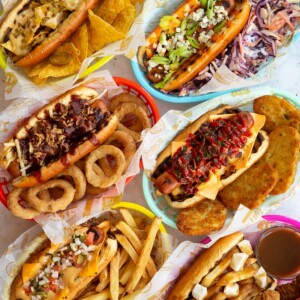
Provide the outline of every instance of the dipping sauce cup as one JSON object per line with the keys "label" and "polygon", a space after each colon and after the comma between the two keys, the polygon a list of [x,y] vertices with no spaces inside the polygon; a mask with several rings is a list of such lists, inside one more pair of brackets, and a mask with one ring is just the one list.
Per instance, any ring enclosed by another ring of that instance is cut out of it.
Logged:
{"label": "dipping sauce cup", "polygon": [[257,241],[255,251],[257,260],[269,275],[275,278],[284,280],[293,279],[300,274],[300,231],[291,226],[282,225],[278,225],[265,230],[260,236]]}

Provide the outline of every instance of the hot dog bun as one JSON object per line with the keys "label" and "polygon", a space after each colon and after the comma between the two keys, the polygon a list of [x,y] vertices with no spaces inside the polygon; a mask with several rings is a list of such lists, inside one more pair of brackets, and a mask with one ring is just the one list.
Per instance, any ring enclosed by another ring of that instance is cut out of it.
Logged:
{"label": "hot dog bun", "polygon": [[[253,115],[255,117],[253,128],[257,126],[258,131],[253,132],[252,138],[249,138],[241,151],[243,152],[242,156],[232,160],[225,166],[223,165],[218,171],[220,175],[218,181],[212,184],[211,188],[209,183],[214,181],[211,177],[197,186],[199,192],[195,193],[192,197],[187,197],[176,200],[176,197],[170,196],[173,192],[163,193],[166,200],[170,206],[177,209],[181,209],[192,206],[207,198],[214,200],[217,192],[232,182],[263,156],[269,144],[269,139],[266,133],[260,130],[264,123],[264,117]],[[163,168],[165,162],[171,157],[182,147],[189,136],[197,132],[197,130],[213,116],[218,115],[222,119],[222,113],[236,108],[228,106],[224,106],[208,112],[199,118],[180,133],[161,153],[158,157],[156,165],[151,178],[159,191],[158,180],[159,176],[164,172],[161,168]],[[254,153],[253,149],[254,141],[257,139],[258,133],[260,138],[260,144]],[[206,194],[200,192],[203,187],[206,189]],[[228,176],[221,176],[227,172],[230,172]],[[231,165],[235,166],[233,170],[231,170]],[[212,198],[208,198],[210,194],[212,194]],[[209,193],[214,190],[218,189],[214,192]],[[240,164],[240,167],[236,167]]]}
{"label": "hot dog bun", "polygon": [[202,280],[217,263],[221,260],[223,256],[227,253],[241,241],[242,241],[244,236],[242,232],[237,232],[230,235],[224,237],[220,239],[212,246],[203,252],[192,264],[189,268],[183,275],[179,277],[167,298],[167,300],[182,300],[187,299],[194,286]]}
{"label": "hot dog bun", "polygon": [[[57,245],[51,244],[50,240],[43,234],[32,241],[29,246],[25,249],[23,254],[17,263],[18,268],[14,268],[14,274],[9,278],[13,278],[12,282],[8,281],[5,293],[9,296],[5,299],[14,300],[29,300],[32,298],[24,288],[26,283],[35,278],[39,273],[41,268],[51,268],[52,255],[72,243],[72,238],[68,238],[63,242]],[[66,266],[64,273],[60,277],[63,288],[59,288],[56,292],[50,289],[47,293],[46,299],[63,299],[65,295],[67,299],[76,299],[79,295],[100,272],[102,270],[94,267],[94,264],[88,262],[81,266]],[[101,240],[97,241],[94,245],[96,249],[101,247],[106,248],[111,242],[111,238],[107,236],[107,231],[109,230],[110,224],[108,221],[104,221],[99,224],[95,223],[88,227],[78,226],[74,229],[73,234],[81,234],[85,237],[90,229],[95,229],[99,232],[101,232]],[[92,254],[94,261],[96,257],[100,261],[100,256],[99,251],[95,250]],[[115,244],[111,248],[112,251],[117,250],[117,244],[115,240],[112,244]],[[91,272],[91,269],[95,269],[92,274],[87,274]],[[26,272],[30,267],[30,275]]]}
{"label": "hot dog bun", "polygon": [[[34,47],[28,54],[23,57],[17,57],[16,65],[20,67],[31,67],[39,63],[45,59],[49,56],[65,41],[73,34],[86,19],[88,15],[88,10],[93,9],[100,0],[79,0],[79,3],[73,11],[59,24],[55,30],[44,39],[41,43]],[[7,31],[14,26],[14,21],[19,12],[23,9],[24,6],[28,5],[31,1],[27,0],[23,0],[10,11],[0,28],[0,44],[4,41]]]}
{"label": "hot dog bun", "polygon": [[[97,99],[98,95],[96,91],[92,89],[81,86],[68,91],[59,96],[41,109],[34,115],[25,122],[25,123],[3,147],[1,151],[0,163],[1,167],[10,171],[12,176],[16,177],[16,175],[20,176],[20,161],[16,145],[16,141],[23,140],[27,138],[30,131],[40,120],[44,120],[50,112],[56,113],[57,105],[63,105],[67,107],[72,105],[74,97],[78,97],[88,102],[91,107],[94,106],[100,107],[100,113],[103,117],[102,123],[97,123],[101,128],[88,131],[84,134],[78,133],[82,139],[75,142],[74,150],[69,145],[69,151],[60,156],[56,156],[47,164],[42,164],[39,169],[15,179],[13,183],[14,187],[31,187],[51,179],[102,144],[115,130],[118,124],[117,117],[108,113],[105,105]],[[64,138],[60,138],[60,141],[54,146],[59,147],[60,143],[64,143]],[[64,125],[63,132],[63,137],[67,138],[64,130],[70,123]],[[71,127],[74,126],[74,130],[82,130],[77,128],[74,120]],[[45,143],[48,137],[43,134],[42,138]]]}
{"label": "hot dog bun", "polygon": [[[224,27],[220,30],[214,33],[212,40],[207,41],[204,46],[201,45],[194,54],[182,62],[172,75],[165,82],[162,89],[166,91],[171,91],[179,89],[183,85],[192,79],[215,59],[239,33],[245,25],[248,19],[250,12],[250,2],[247,0],[236,0],[233,10],[229,12],[228,19]],[[159,26],[147,37],[147,45],[140,48],[137,56],[138,60],[141,65],[147,66],[147,62],[151,59],[159,42],[160,36],[162,32],[162,28]],[[190,13],[196,11],[200,6],[199,2],[190,0],[181,5],[172,15],[172,16],[181,21],[184,18],[186,13]],[[149,69],[148,68],[147,77],[151,76]],[[159,80],[155,81],[155,75],[153,81],[154,82],[159,82]],[[168,75],[163,75],[167,78]]]}

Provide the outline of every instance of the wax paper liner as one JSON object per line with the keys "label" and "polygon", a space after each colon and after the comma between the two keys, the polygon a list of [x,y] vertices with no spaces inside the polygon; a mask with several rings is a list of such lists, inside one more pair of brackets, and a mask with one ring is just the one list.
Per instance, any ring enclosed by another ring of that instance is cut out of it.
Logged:
{"label": "wax paper liner", "polygon": [[[110,55],[120,55],[125,54],[130,57],[134,56],[137,48],[145,43],[145,36],[143,28],[145,12],[148,10],[150,0],[137,1],[136,6],[137,15],[129,31],[124,39],[108,45],[83,61],[81,68],[78,74],[57,80],[50,80],[45,86],[36,86],[25,74],[20,68],[14,66],[9,58],[5,72],[5,100],[10,100],[25,97],[23,96],[35,98],[39,101],[41,95],[43,95],[43,99],[48,99],[52,97],[54,93],[60,94],[71,87],[76,81],[81,73],[94,61],[102,57]],[[0,0],[0,9],[2,4],[4,8],[3,15],[12,8],[17,1],[4,0]]]}
{"label": "wax paper liner", "polygon": [[[168,293],[180,274],[186,270],[191,263],[198,255],[204,249],[211,246],[213,243],[206,244],[202,243],[194,243],[189,241],[185,241],[180,244],[152,279],[151,281],[135,299],[136,300],[142,300],[146,299],[150,300],[159,299],[165,299]],[[254,249],[257,240],[262,231],[279,224],[278,222],[270,222],[259,217],[256,222],[241,230],[244,234],[246,239],[250,241],[253,248]],[[289,281],[278,281],[278,285]]]}
{"label": "wax paper liner", "polygon": [[[99,213],[99,211],[109,208],[114,204],[122,200],[122,195],[125,185],[127,179],[138,174],[140,170],[141,148],[138,148],[127,170],[113,187],[108,190],[100,196],[91,197],[72,203],[67,210],[57,213],[42,214],[34,219],[42,226],[44,231],[53,243],[57,243],[63,240],[65,232],[66,234],[71,225],[82,223],[87,218]],[[17,126],[16,123],[29,116],[49,101],[44,100],[38,102],[34,99],[15,99],[5,110],[0,113],[0,144],[6,142]],[[108,71],[98,71],[88,76],[85,81],[79,83],[95,89],[100,94],[106,89],[108,99],[122,92],[122,89],[117,86]],[[0,177],[9,179],[10,177],[7,171],[0,168]],[[17,122],[15,120],[17,115],[18,117]]]}
{"label": "wax paper liner", "polygon": [[[9,290],[12,282],[26,260],[30,253],[27,249],[28,249],[33,242],[38,236],[42,238],[42,230],[40,226],[36,225],[29,229],[18,237],[8,248],[4,254],[0,258],[0,300],[9,300]],[[162,231],[158,239],[156,243],[155,242],[156,252],[155,261],[158,267],[162,266],[166,261],[175,248],[178,246],[178,242],[176,238],[169,234]],[[101,213],[97,213],[96,217],[101,215]]]}
{"label": "wax paper liner", "polygon": [[[275,91],[268,87],[259,87],[257,88],[240,90],[223,96],[217,97],[207,102],[202,103],[183,112],[172,110],[166,113],[147,133],[142,144],[142,157],[144,168],[148,177],[152,172],[155,166],[157,156],[174,138],[179,132],[199,117],[208,111],[214,109],[220,105],[228,105],[239,106],[246,111],[253,111],[253,100],[263,95],[273,95]],[[300,186],[300,163],[298,163],[297,173],[294,182],[286,193],[274,196],[269,196],[264,203],[255,209],[250,210],[241,204],[237,211],[229,210],[225,224],[221,230],[209,236],[213,242],[222,236],[227,235],[233,232],[241,229],[257,221],[259,217],[276,208],[293,197],[296,191]],[[155,198],[145,200],[153,202]],[[156,198],[161,196],[152,196]],[[167,210],[165,209],[162,213]]]}
{"label": "wax paper liner", "polygon": [[[295,56],[299,58],[299,51],[300,43],[298,39],[298,43],[291,43],[286,47],[279,48],[276,58],[269,61],[264,68],[252,77],[251,78],[243,79],[232,72],[227,66],[223,65],[219,68],[210,81],[198,90],[193,93],[193,96],[201,95],[213,92],[219,92],[239,88],[249,87],[263,83],[274,78],[278,67],[286,62],[291,56]],[[171,14],[178,7],[182,4],[182,0],[156,0],[148,4],[152,8],[145,11],[145,28],[146,36],[152,32],[158,25],[161,17]],[[300,28],[298,28],[293,35],[300,36]],[[136,56],[133,60],[137,61]]]}

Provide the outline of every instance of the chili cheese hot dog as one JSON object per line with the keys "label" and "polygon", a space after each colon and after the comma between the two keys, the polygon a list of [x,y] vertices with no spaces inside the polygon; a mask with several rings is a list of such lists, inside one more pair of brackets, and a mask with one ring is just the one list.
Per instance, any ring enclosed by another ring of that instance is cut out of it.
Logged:
{"label": "chili cheese hot dog", "polygon": [[100,0],[75,0],[71,1],[61,0],[52,1],[38,0],[33,1],[29,0],[22,0],[9,12],[0,27],[0,44],[11,55],[17,66],[24,67],[30,67],[35,65],[42,61],[52,54],[62,43],[68,39],[85,20],[88,15],[88,10],[93,8]]}
{"label": "chili cheese hot dog", "polygon": [[269,143],[269,139],[265,132],[259,130],[263,127],[265,120],[265,116],[242,111],[238,108],[228,106],[216,109],[206,113],[185,129],[163,151],[158,157],[155,169],[152,175],[152,180],[158,192],[164,195],[170,206],[178,209],[192,206],[206,198],[214,199],[219,191],[238,177],[261,157],[267,149]]}
{"label": "chili cheese hot dog", "polygon": [[102,144],[115,130],[118,124],[117,117],[110,114],[105,105],[98,97],[97,91],[81,86],[69,91],[55,99],[27,120],[19,130],[15,133],[11,139],[4,144],[1,150],[0,164],[2,168],[7,169],[14,178],[13,185],[16,187],[31,187],[51,179]]}
{"label": "chili cheese hot dog", "polygon": [[154,85],[154,87],[168,91],[176,90],[196,76],[202,70],[224,50],[227,46],[238,34],[247,22],[250,12],[250,4],[248,0],[225,0],[219,1],[211,0],[205,1],[187,0],[170,16],[166,16],[162,18],[159,25],[147,38],[147,45],[139,49],[138,58],[140,64],[144,65],[147,70],[146,76]]}

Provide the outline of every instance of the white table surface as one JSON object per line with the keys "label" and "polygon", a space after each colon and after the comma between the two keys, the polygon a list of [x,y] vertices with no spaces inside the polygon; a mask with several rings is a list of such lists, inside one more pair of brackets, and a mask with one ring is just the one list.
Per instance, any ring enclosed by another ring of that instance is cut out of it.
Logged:
{"label": "white table surface", "polygon": [[[289,91],[300,97],[300,39],[297,44],[298,52],[287,60],[285,64],[276,71],[276,77],[269,85]],[[2,204],[0,204],[0,257],[10,243],[11,243],[24,231],[35,224],[34,222],[22,220],[10,214]],[[144,198],[142,188],[142,172],[126,186],[123,201],[129,201],[141,204],[147,207],[147,204]],[[132,72],[129,60],[124,57],[120,57],[114,59],[104,67],[109,70],[113,76],[125,77],[132,80],[136,81]],[[270,214],[279,214],[300,220],[300,192],[299,190],[293,199],[287,202],[279,208],[271,212]],[[184,110],[196,104],[173,104],[157,100],[157,104],[161,115],[171,109]],[[10,103],[3,100],[4,80],[4,74],[0,69],[0,96],[0,110],[5,107]],[[187,240],[199,241],[199,237],[195,237],[191,238],[182,234],[178,231],[167,226],[169,233],[176,235],[180,241]]]}

